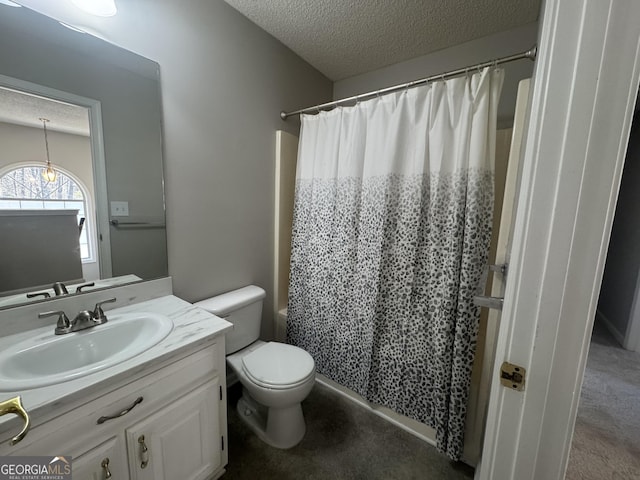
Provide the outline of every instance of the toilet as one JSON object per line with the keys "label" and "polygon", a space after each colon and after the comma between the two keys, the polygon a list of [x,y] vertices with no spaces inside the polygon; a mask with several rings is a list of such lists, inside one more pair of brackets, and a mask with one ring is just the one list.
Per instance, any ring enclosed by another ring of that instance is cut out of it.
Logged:
{"label": "toilet", "polygon": [[232,323],[234,327],[226,336],[227,364],[231,372],[228,378],[237,377],[243,387],[243,392],[237,406],[239,416],[256,434],[264,442],[275,447],[284,449],[293,447],[303,439],[306,429],[301,403],[311,391],[315,378],[315,365],[312,356],[302,349],[294,346],[276,342],[266,342],[259,340],[262,306],[265,291],[258,286],[247,286],[194,304],[199,307]]}

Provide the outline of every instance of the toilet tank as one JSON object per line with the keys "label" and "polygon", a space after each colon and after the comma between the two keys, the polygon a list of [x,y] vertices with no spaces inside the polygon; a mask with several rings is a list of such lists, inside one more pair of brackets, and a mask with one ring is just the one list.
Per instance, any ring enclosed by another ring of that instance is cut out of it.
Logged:
{"label": "toilet tank", "polygon": [[251,344],[259,338],[260,330],[263,299],[266,295],[265,291],[259,287],[251,285],[197,302],[195,305],[219,317],[223,318],[233,324],[233,329],[226,334],[226,354],[231,354]]}

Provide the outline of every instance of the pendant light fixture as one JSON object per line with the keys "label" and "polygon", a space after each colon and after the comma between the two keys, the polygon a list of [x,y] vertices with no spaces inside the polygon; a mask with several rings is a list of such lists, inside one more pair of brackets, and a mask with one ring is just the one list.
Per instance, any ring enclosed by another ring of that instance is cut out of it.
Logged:
{"label": "pendant light fixture", "polygon": [[39,120],[43,122],[44,135],[45,139],[46,157],[47,161],[46,162],[46,168],[42,174],[43,178],[49,182],[54,182],[57,178],[57,173],[52,166],[50,159],[48,141],[47,129],[46,124],[50,121],[45,118],[39,118]]}

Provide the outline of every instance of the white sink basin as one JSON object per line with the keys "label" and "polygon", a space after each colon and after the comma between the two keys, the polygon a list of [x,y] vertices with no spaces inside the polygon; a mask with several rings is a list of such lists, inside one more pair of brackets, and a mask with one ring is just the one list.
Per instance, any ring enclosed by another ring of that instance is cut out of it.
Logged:
{"label": "white sink basin", "polygon": [[91,374],[125,361],[144,352],[166,338],[173,328],[173,323],[169,317],[153,313],[136,312],[108,315],[107,323],[82,331],[61,335],[54,335],[54,324],[44,330],[38,328],[33,337],[12,346],[0,353],[0,391],[17,391],[45,386],[68,381]]}

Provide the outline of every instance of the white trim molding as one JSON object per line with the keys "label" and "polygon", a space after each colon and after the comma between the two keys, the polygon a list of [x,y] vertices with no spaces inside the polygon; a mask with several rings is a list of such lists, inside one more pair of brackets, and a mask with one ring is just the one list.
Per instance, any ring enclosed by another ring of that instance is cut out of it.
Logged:
{"label": "white trim molding", "polygon": [[528,479],[552,480],[563,478],[567,463],[590,339],[639,80],[640,4],[637,0],[547,0],[544,6],[526,142],[523,153],[522,181],[516,211],[512,253],[494,367],[496,377],[503,360],[526,367],[526,388],[522,393],[506,388],[493,381],[482,460],[475,477],[483,480]]}

